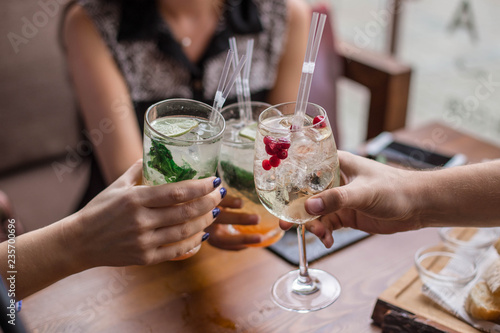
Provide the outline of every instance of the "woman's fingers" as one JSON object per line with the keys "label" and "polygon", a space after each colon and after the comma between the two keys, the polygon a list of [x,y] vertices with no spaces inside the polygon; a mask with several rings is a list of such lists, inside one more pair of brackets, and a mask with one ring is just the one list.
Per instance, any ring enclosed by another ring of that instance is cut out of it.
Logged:
{"label": "woman's fingers", "polygon": [[259,234],[231,234],[226,231],[224,227],[216,224],[212,224],[209,228],[206,229],[210,234],[208,241],[211,245],[221,249],[230,250],[241,250],[247,248],[247,245],[260,243],[262,240],[262,236]]}
{"label": "woman's fingers", "polygon": [[227,195],[221,203],[220,206],[227,208],[232,208],[237,209],[242,207],[243,205],[243,201],[239,198],[229,195]]}
{"label": "woman's fingers", "polygon": [[185,254],[196,247],[201,244],[203,235],[206,233],[204,232],[200,232],[180,242],[163,246],[159,246],[153,249],[152,249],[150,257],[146,264],[154,264],[169,260],[176,258]]}
{"label": "woman's fingers", "polygon": [[188,238],[202,231],[211,225],[215,218],[214,215],[214,211],[211,211],[193,220],[187,221],[183,223],[171,226],[158,228],[159,229],[154,230],[149,240],[153,246],[158,246],[170,243],[178,242]]}
{"label": "woman's fingers", "polygon": [[254,225],[258,224],[260,220],[260,216],[255,214],[250,214],[233,211],[225,209],[221,209],[221,213],[219,217],[215,221],[214,223],[221,224],[227,224],[250,225]]}
{"label": "woman's fingers", "polygon": [[172,226],[189,222],[200,218],[208,213],[211,218],[210,222],[220,214],[220,209],[216,207],[222,199],[221,190],[224,188],[218,188],[203,197],[187,202],[160,208],[142,208],[138,218],[145,229],[153,229]]}
{"label": "woman's fingers", "polygon": [[[137,186],[133,188],[138,198],[140,204],[146,207],[153,208],[170,206],[191,201],[195,199],[203,197],[212,192],[218,191],[217,192],[221,200],[221,194],[220,181],[215,176],[203,179],[195,180],[188,180],[179,182],[154,186]],[[221,201],[219,200],[217,204]]]}

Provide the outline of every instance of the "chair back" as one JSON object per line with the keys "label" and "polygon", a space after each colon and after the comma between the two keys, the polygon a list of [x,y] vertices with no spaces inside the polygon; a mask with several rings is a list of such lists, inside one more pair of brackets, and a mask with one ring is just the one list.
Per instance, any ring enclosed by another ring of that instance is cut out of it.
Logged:
{"label": "chair back", "polygon": [[336,51],[334,33],[333,27],[331,23],[333,18],[327,5],[321,3],[313,5],[313,12],[323,13],[327,15],[325,26],[316,61],[309,99],[309,101],[317,104],[321,106],[326,110],[338,148],[341,144],[340,139],[340,134],[338,130],[337,101],[337,92],[336,87],[338,78],[341,76],[341,59]]}

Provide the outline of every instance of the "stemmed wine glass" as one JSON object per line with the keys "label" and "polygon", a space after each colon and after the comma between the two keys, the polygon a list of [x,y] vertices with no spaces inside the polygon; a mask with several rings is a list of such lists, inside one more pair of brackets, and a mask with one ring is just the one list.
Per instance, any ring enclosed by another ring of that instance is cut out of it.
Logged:
{"label": "stemmed wine glass", "polygon": [[300,264],[299,268],[284,275],[275,282],[272,289],[272,299],[280,306],[285,309],[300,312],[308,312],[322,309],[330,305],[339,297],[341,290],[338,280],[327,272],[317,269],[308,269],[305,243],[304,224],[316,218],[306,212],[304,204],[308,197],[339,185],[340,181],[339,165],[336,146],[330,125],[325,111],[321,106],[311,103],[307,103],[302,127],[292,126],[296,103],[290,102],[270,107],[260,114],[255,144],[254,177],[257,193],[261,202],[272,214],[285,221],[297,224]]}

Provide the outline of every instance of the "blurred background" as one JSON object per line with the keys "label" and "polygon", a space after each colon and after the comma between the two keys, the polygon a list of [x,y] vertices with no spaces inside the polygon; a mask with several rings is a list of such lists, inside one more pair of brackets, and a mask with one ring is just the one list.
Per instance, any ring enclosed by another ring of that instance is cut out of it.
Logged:
{"label": "blurred background", "polygon": [[[394,42],[396,49],[393,56],[412,67],[412,73],[409,104],[406,124],[411,127],[431,121],[438,121],[492,143],[500,144],[500,2],[495,0],[466,1],[460,0],[402,0],[398,12],[399,16],[398,35]],[[359,47],[386,53],[390,53],[392,20],[394,11],[393,2],[385,0],[329,0],[333,10],[336,36]],[[365,90],[351,81],[341,80],[338,86],[339,112],[340,127],[344,149],[355,149],[364,139],[366,120],[366,107],[369,96]]]}

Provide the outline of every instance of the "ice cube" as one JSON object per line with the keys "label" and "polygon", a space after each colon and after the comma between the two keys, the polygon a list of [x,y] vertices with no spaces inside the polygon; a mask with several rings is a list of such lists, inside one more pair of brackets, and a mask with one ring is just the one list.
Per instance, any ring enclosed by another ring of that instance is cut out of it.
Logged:
{"label": "ice cube", "polygon": [[262,166],[262,160],[255,160],[254,167],[254,175],[255,185],[259,190],[264,191],[270,191],[276,189],[276,168],[271,168],[271,170],[264,170]]}
{"label": "ice cube", "polygon": [[288,192],[292,191],[292,187],[299,187],[303,185],[307,174],[307,165],[301,158],[295,159],[289,156],[288,158],[282,161],[281,165],[277,168],[277,172],[276,176],[277,180],[277,183],[281,184],[286,190]]}
{"label": "ice cube", "polygon": [[316,194],[333,187],[338,186],[340,181],[340,177],[338,165],[336,157],[334,158],[329,158],[318,164],[313,167],[311,172],[306,176],[306,181],[308,188],[308,192],[312,194]]}
{"label": "ice cube", "polygon": [[279,124],[283,127],[287,129],[289,129],[291,127],[292,123],[292,119],[294,119],[291,117],[287,117],[289,118],[284,118],[279,121]]}
{"label": "ice cube", "polygon": [[304,132],[304,135],[308,137],[312,142],[318,143],[322,141],[328,137],[330,135],[331,131],[327,128],[323,128],[309,127],[311,128],[307,128]]}
{"label": "ice cube", "polygon": [[288,151],[288,156],[287,160],[289,159],[293,160],[295,164],[299,165],[303,165],[303,169],[307,168],[307,165],[311,163],[317,163],[312,159],[316,156],[318,149],[317,144],[305,135],[305,134],[301,132],[299,133],[295,133],[292,137],[291,145]]}

